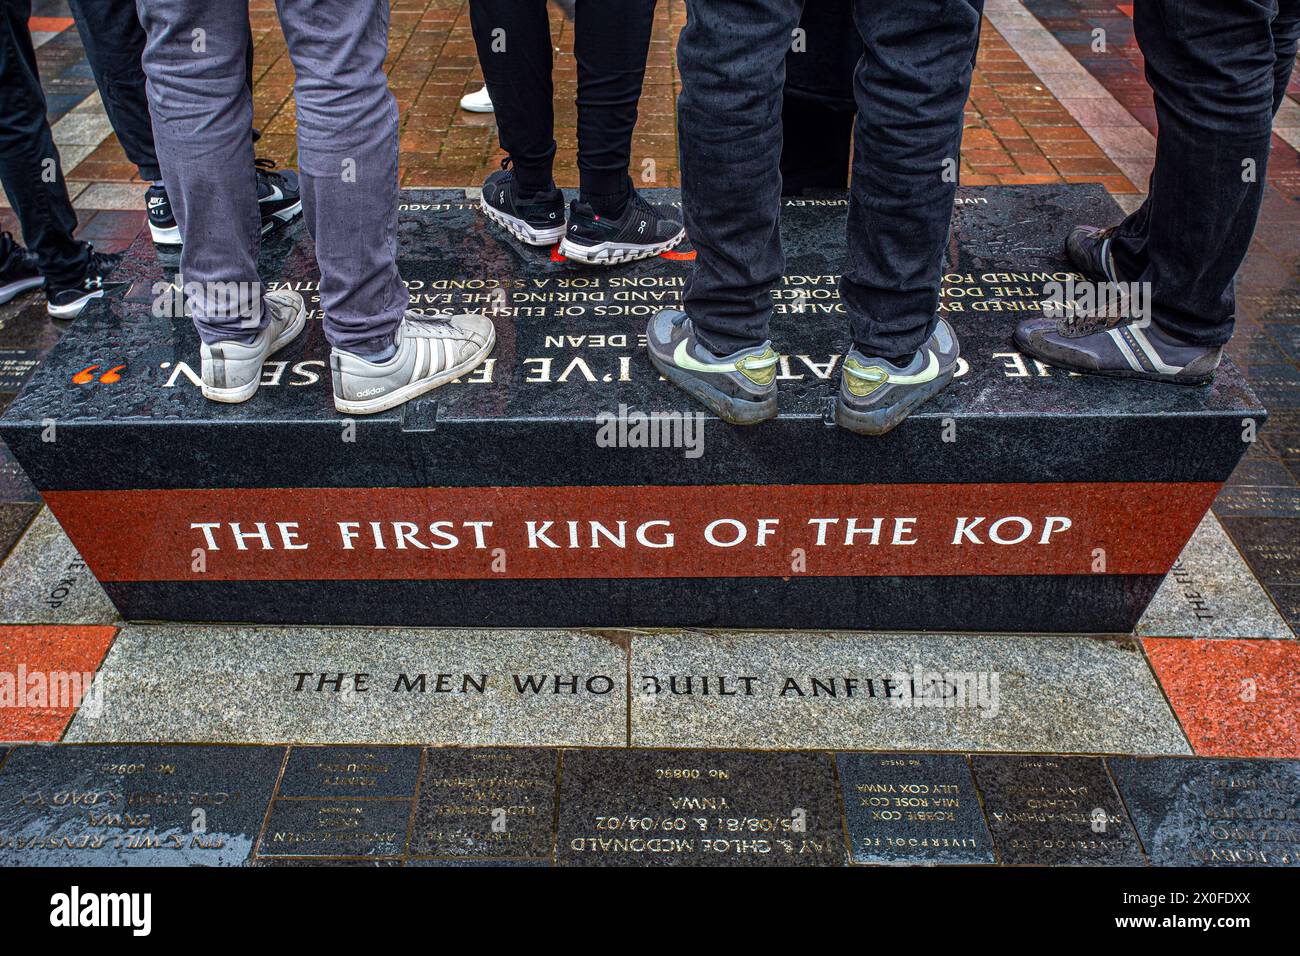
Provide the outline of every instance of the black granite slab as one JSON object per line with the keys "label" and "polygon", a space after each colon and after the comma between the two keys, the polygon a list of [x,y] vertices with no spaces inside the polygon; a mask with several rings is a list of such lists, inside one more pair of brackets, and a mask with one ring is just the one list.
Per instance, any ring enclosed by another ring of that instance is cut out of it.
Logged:
{"label": "black granite slab", "polygon": [[18,392],[30,374],[44,355],[43,349],[0,347],[0,393]]}
{"label": "black granite slab", "polygon": [[[597,447],[598,418],[621,408],[692,415],[697,409],[648,365],[640,337],[653,312],[677,304],[690,260],[664,257],[604,270],[577,267],[546,250],[523,246],[484,220],[474,201],[455,190],[406,191],[400,217],[401,266],[416,307],[429,311],[495,310],[499,338],[490,365],[399,409],[355,421],[355,441],[341,441],[342,422],[332,406],[312,244],[300,224],[267,239],[259,266],[269,284],[301,290],[313,312],[308,332],[267,366],[264,387],[250,403],[225,407],[202,399],[197,382],[197,339],[189,322],[156,307],[177,267],[142,236],[130,249],[119,277],[133,283],[128,293],[95,304],[65,333],[0,420],[0,432],[61,520],[68,512],[60,492],[86,492],[81,513],[119,513],[115,491],[159,490],[158,516],[190,507],[192,488],[218,493],[213,509],[262,506],[268,488],[392,489],[394,507],[405,489],[464,487],[470,502],[486,488],[519,488],[521,500],[546,501],[552,487],[686,486],[726,499],[716,486],[1015,485],[1017,499],[1066,510],[1106,496],[1100,483],[1144,483],[1143,500],[1168,500],[1168,515],[1108,544],[1116,552],[1159,540],[1172,559],[1198,523],[1201,487],[1227,479],[1242,453],[1241,420],[1265,415],[1237,368],[1226,362],[1212,387],[1184,390],[1065,374],[1028,361],[1010,345],[1014,323],[1038,310],[1045,283],[1069,276],[1061,246],[1071,223],[1118,220],[1119,210],[1100,185],[963,188],[957,199],[942,309],[962,338],[963,362],[954,385],[887,436],[869,441],[828,425],[827,415],[847,337],[835,280],[844,259],[844,198],[787,199],[782,210],[788,273],[774,293],[773,339],[782,353],[780,417],[758,428],[738,429],[706,416],[699,458],[675,448]],[[1168,567],[1098,574],[1087,563],[973,574],[922,549],[940,565],[872,576],[825,566],[803,576],[663,577],[642,568],[629,575],[373,576],[361,566],[347,574],[269,573],[250,579],[125,568],[108,574],[94,543],[109,541],[97,519],[67,530],[127,619],[503,626],[701,626],[1125,632],[1132,629]],[[177,516],[168,530],[120,529],[140,538],[139,556],[191,553],[171,538],[194,519]],[[78,372],[122,368],[115,382]],[[41,440],[49,420],[58,422],[58,441]],[[664,189],[651,198],[673,204],[677,193]],[[970,508],[986,499],[973,487]]]}
{"label": "black granite slab", "polygon": [[40,505],[29,503],[0,503],[0,562],[2,562],[14,545],[20,538],[32,519],[39,510]]}
{"label": "black granite slab", "polygon": [[[788,273],[775,295],[774,343],[788,359],[781,371],[782,415],[762,428],[738,429],[708,421],[703,457],[685,460],[678,449],[591,449],[596,416],[622,404],[647,410],[694,411],[696,406],[652,372],[637,338],[657,308],[676,305],[690,262],[660,258],[605,270],[578,267],[521,244],[491,225],[459,190],[405,190],[400,222],[401,266],[416,308],[446,312],[491,309],[498,287],[507,291],[492,371],[358,423],[360,455],[340,441],[327,375],[327,347],[318,321],[268,369],[268,383],[251,402],[226,407],[204,400],[191,376],[197,366],[197,337],[187,319],[155,314],[156,283],[174,274],[174,258],[162,261],[146,233],[132,245],[116,278],[135,283],[129,294],[92,304],[65,334],[5,416],[2,430],[41,489],[172,487],[639,484],[652,472],[661,483],[760,482],[825,482],[1035,480],[1224,480],[1241,454],[1240,416],[1263,414],[1240,373],[1228,363],[1208,389],[1165,389],[1038,369],[1014,352],[1009,337],[1017,320],[1036,311],[1044,282],[1069,275],[1061,247],[1071,224],[1114,220],[1119,210],[1100,185],[964,188],[956,205],[945,310],[960,335],[967,367],[953,386],[864,455],[860,437],[822,426],[836,379],[832,363],[848,342],[835,288],[844,253],[844,199],[786,199],[782,222]],[[267,283],[300,290],[315,307],[317,274],[310,242],[301,223],[268,239],[259,265]],[[77,432],[76,441],[40,444],[34,426],[50,416]],[[125,363],[119,382],[72,385],[71,376],[93,364],[105,369]],[[933,434],[948,416],[969,427],[958,442],[936,442]],[[117,468],[95,469],[84,456],[96,448],[111,449]],[[482,454],[484,439],[494,448],[546,448],[548,454]],[[672,204],[676,191],[651,190],[653,200]],[[1179,451],[1194,436],[1199,448],[1194,458]],[[245,466],[255,447],[258,469]]]}
{"label": "black granite slab", "polygon": [[552,749],[497,748],[428,748],[425,757],[409,850],[411,857],[487,857],[515,862],[550,862],[552,856],[558,752]]}
{"label": "black granite slab", "polygon": [[404,854],[412,801],[408,798],[296,799],[277,798],[268,817],[265,830],[256,850],[258,858],[285,857],[323,858],[378,857],[399,858]]}
{"label": "black granite slab", "polygon": [[4,444],[0,441],[0,502],[9,503],[39,503],[41,499],[40,494],[31,483],[22,468]]}
{"label": "black granite slab", "polygon": [[1293,517],[1224,517],[1222,523],[1257,578],[1266,586],[1300,584],[1300,515]]}
{"label": "black granite slab", "polygon": [[276,797],[410,797],[414,795],[419,772],[420,752],[419,747],[387,746],[372,747],[310,746],[294,746],[291,751]]}
{"label": "black granite slab", "polygon": [[972,758],[975,775],[982,796],[985,814],[1001,863],[1048,865],[1140,865],[1145,862],[1133,827],[1099,757],[977,755]]}
{"label": "black granite slab", "polygon": [[1155,759],[1108,757],[1107,762],[1152,864],[1178,866],[1300,866],[1300,761],[1286,760]]}
{"label": "black granite slab", "polygon": [[837,761],[853,863],[938,864],[974,864],[994,862],[992,846],[967,760],[964,755],[839,753]]}
{"label": "black granite slab", "polygon": [[603,866],[751,866],[755,865],[806,866],[840,865],[845,862],[844,840],[829,753],[723,752],[679,750],[565,750],[562,759],[556,862],[560,865]]}
{"label": "black granite slab", "polygon": [[264,746],[57,745],[16,747],[0,770],[0,864],[33,866],[144,865],[242,865],[248,860],[264,818],[284,755],[284,748]]}

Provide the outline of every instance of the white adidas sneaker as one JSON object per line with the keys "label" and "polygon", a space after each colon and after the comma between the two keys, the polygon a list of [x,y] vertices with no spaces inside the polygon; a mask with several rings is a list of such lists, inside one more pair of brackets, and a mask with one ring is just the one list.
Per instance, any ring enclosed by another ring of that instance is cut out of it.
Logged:
{"label": "white adidas sneaker", "polygon": [[395,333],[396,354],[386,362],[375,362],[336,348],[330,354],[336,410],[345,414],[364,415],[385,411],[462,376],[479,366],[491,352],[495,343],[495,329],[491,320],[483,315],[428,316],[408,311]]}
{"label": "white adidas sneaker", "polygon": [[228,341],[200,345],[202,394],[210,400],[226,403],[240,403],[252,398],[261,383],[263,363],[273,354],[290,343],[302,332],[306,324],[306,307],[299,293],[285,290],[266,293],[263,297],[263,306],[269,317],[268,322],[251,344]]}

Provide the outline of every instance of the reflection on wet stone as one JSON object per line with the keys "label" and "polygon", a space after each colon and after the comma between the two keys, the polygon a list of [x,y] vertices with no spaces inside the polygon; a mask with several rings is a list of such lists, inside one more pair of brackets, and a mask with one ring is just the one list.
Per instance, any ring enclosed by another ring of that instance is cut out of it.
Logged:
{"label": "reflection on wet stone", "polygon": [[1153,865],[1181,866],[1300,866],[1300,761],[1173,759],[1148,759],[1110,757],[1108,763]]}
{"label": "reflection on wet stone", "polygon": [[240,865],[247,861],[265,814],[284,755],[282,747],[240,746],[64,746],[19,748],[12,752],[0,772],[0,865]]}

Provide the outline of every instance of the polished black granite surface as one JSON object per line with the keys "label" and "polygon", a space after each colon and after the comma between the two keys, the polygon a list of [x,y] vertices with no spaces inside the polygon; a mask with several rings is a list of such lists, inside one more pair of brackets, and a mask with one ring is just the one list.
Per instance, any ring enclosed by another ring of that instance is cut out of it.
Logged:
{"label": "polished black granite surface", "polygon": [[1013,864],[1062,865],[1141,865],[1144,861],[1138,840],[1100,757],[975,755],[973,762],[976,779],[982,795],[985,815],[997,849],[999,862]]}
{"label": "polished black granite surface", "polygon": [[742,866],[819,866],[843,864],[845,853],[829,753],[574,750],[563,753],[556,858],[557,864],[590,866],[679,865]]}
{"label": "polished black granite surface", "polygon": [[[785,281],[775,290],[774,344],[783,355],[780,419],[755,429],[729,428],[710,418],[702,457],[687,460],[678,449],[592,449],[596,416],[624,405],[646,411],[695,411],[695,406],[652,371],[638,339],[655,310],[677,304],[690,261],[662,258],[601,270],[554,261],[548,250],[524,246],[492,225],[459,190],[406,190],[400,220],[401,266],[416,308],[437,312],[496,311],[498,340],[491,367],[397,409],[360,420],[355,446],[339,441],[340,417],[332,407],[311,242],[300,224],[267,239],[260,263],[266,283],[301,290],[313,311],[308,333],[268,364],[267,384],[251,402],[232,406],[207,402],[196,387],[197,337],[188,320],[159,314],[177,263],[160,259],[146,233],[134,243],[116,277],[134,283],[127,295],[92,305],[61,339],[4,417],[2,433],[41,489],[60,488],[581,484],[665,483],[875,481],[1223,480],[1241,455],[1240,417],[1261,413],[1241,374],[1227,363],[1211,388],[1187,389],[1069,375],[1038,367],[1015,352],[1009,339],[1016,321],[1037,311],[1044,284],[1070,275],[1061,250],[1066,232],[1075,222],[1110,222],[1117,208],[1100,185],[965,188],[959,191],[942,308],[961,338],[964,363],[955,384],[884,439],[866,440],[823,424],[848,336],[835,282],[844,258],[844,200],[786,199],[781,221],[787,260]],[[52,417],[69,431],[69,440],[40,443],[38,423]],[[120,366],[119,381],[72,383],[72,376],[94,365],[98,373]],[[942,421],[956,418],[958,441],[938,440]],[[91,464],[96,450],[112,456],[111,471]],[[675,191],[650,191],[658,202],[674,202]]]}
{"label": "polished black granite surface", "polygon": [[238,746],[79,745],[15,748],[0,770],[0,865],[213,865],[243,865],[249,860],[284,756],[284,747]]}
{"label": "polished black granite surface", "polygon": [[1300,761],[1108,757],[1109,766],[1151,862],[1158,865],[1195,866],[1300,866]]}
{"label": "polished black granite surface", "polygon": [[984,820],[966,756],[955,754],[840,754],[837,763],[854,863],[935,864],[993,863],[992,843]]}

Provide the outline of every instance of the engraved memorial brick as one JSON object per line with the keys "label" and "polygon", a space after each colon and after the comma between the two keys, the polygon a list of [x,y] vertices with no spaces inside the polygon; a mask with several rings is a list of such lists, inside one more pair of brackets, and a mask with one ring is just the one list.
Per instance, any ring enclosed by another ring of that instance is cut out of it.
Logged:
{"label": "engraved memorial brick", "polygon": [[938,864],[993,863],[992,845],[965,755],[839,753],[837,759],[853,863]]}
{"label": "engraved memorial brick", "polygon": [[559,822],[556,846],[557,864],[591,866],[678,865],[745,866],[819,866],[844,864],[845,852],[830,755],[825,753],[734,752],[678,750],[575,750],[562,753]]}
{"label": "engraved memorial brick", "polygon": [[972,758],[976,779],[982,794],[985,814],[1001,863],[1049,865],[1141,865],[1144,861],[1134,830],[1099,757],[977,755]]}

